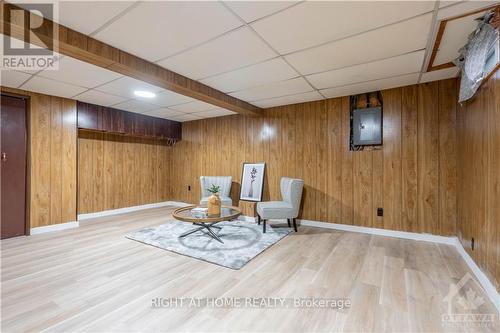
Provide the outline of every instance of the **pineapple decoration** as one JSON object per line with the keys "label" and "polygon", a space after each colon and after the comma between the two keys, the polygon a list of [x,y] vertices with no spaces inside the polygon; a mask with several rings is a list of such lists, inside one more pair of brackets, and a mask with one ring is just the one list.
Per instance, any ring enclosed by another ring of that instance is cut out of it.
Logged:
{"label": "pineapple decoration", "polygon": [[206,190],[213,194],[208,198],[207,209],[208,207],[208,215],[220,215],[221,209],[221,202],[219,196],[220,186],[218,186],[214,184],[213,184]]}

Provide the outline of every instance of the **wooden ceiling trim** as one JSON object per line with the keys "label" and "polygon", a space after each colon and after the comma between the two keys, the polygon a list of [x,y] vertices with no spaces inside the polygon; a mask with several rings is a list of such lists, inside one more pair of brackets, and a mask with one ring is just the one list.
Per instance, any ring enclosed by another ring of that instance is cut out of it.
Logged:
{"label": "wooden ceiling trim", "polygon": [[[0,27],[2,34],[41,46],[52,45],[52,41],[55,40],[55,46],[51,48],[64,55],[101,67],[111,70],[116,72],[160,87],[169,90],[242,114],[253,115],[258,115],[262,114],[262,109],[203,84],[171,71],[153,63],[116,48],[86,35],[44,18],[43,24],[37,32],[37,36],[42,43],[28,40],[25,34],[29,20],[22,22],[16,22],[7,14],[13,9],[25,10],[2,0],[2,9]],[[56,31],[55,36],[51,31]],[[55,30],[51,29],[54,24]]]}
{"label": "wooden ceiling trim", "polygon": [[494,24],[498,22],[498,18],[500,11],[500,6],[496,5],[463,14],[448,18],[441,21],[438,30],[436,38],[431,54],[430,60],[427,68],[427,72],[453,67],[456,66],[451,62],[450,62],[434,66],[434,62],[438,51],[448,22],[468,16],[476,14],[485,11],[494,9],[496,12],[495,17],[493,20]]}

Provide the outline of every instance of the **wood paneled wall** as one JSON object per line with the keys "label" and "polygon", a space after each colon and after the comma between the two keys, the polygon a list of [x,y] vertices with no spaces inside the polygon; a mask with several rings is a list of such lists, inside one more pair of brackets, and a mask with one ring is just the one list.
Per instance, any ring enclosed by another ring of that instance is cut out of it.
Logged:
{"label": "wood paneled wall", "polygon": [[[200,197],[199,175],[231,175],[233,179],[232,195],[234,204],[238,204],[242,162],[267,162],[264,200],[279,200],[279,181],[282,176],[297,177],[305,180],[305,189],[300,217],[304,219],[390,229],[446,235],[455,235],[456,223],[456,80],[442,81],[382,91],[384,109],[383,124],[383,149],[368,151],[349,151],[349,98],[345,97],[266,109],[263,117],[231,116],[183,123],[183,140],[175,145],[172,151],[171,183],[173,199],[197,203]],[[241,202],[245,214],[253,216],[254,204]],[[384,207],[384,217],[377,217],[377,207]]]}
{"label": "wood paneled wall", "polygon": [[[480,89],[476,97],[459,107],[458,112],[458,177],[459,181],[458,192],[458,235],[465,249],[500,290],[500,73],[498,69]],[[472,237],[475,242],[474,251],[471,247]]]}
{"label": "wood paneled wall", "polygon": [[170,163],[169,157],[171,148],[166,145],[165,141],[157,139],[137,138],[97,132],[79,131],[78,136],[78,213],[82,214],[133,206],[165,201],[171,199],[170,184],[168,180]]}
{"label": "wood paneled wall", "polygon": [[29,103],[30,113],[30,152],[29,161],[31,165],[29,203],[30,207],[29,214],[31,228],[67,222],[76,221],[76,174],[77,170],[76,161],[77,152],[76,143],[77,132],[76,127],[76,101],[72,100],[4,87],[0,87],[2,91],[30,97]]}

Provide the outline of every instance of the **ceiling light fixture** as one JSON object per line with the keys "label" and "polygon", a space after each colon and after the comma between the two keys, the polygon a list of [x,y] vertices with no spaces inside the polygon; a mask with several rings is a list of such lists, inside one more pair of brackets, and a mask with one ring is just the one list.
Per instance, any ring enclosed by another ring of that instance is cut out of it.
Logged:
{"label": "ceiling light fixture", "polygon": [[138,91],[134,91],[134,95],[138,96],[139,97],[148,98],[152,98],[156,97],[156,94],[152,92],[146,91],[136,90]]}

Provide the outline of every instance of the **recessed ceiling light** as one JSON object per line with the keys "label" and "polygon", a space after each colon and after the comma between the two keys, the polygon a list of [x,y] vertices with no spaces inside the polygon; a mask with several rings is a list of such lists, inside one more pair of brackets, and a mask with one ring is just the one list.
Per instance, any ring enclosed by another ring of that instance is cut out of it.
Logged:
{"label": "recessed ceiling light", "polygon": [[134,91],[134,95],[139,96],[137,97],[152,98],[156,97],[156,94],[152,92],[147,91],[143,91],[139,90],[138,91]]}

